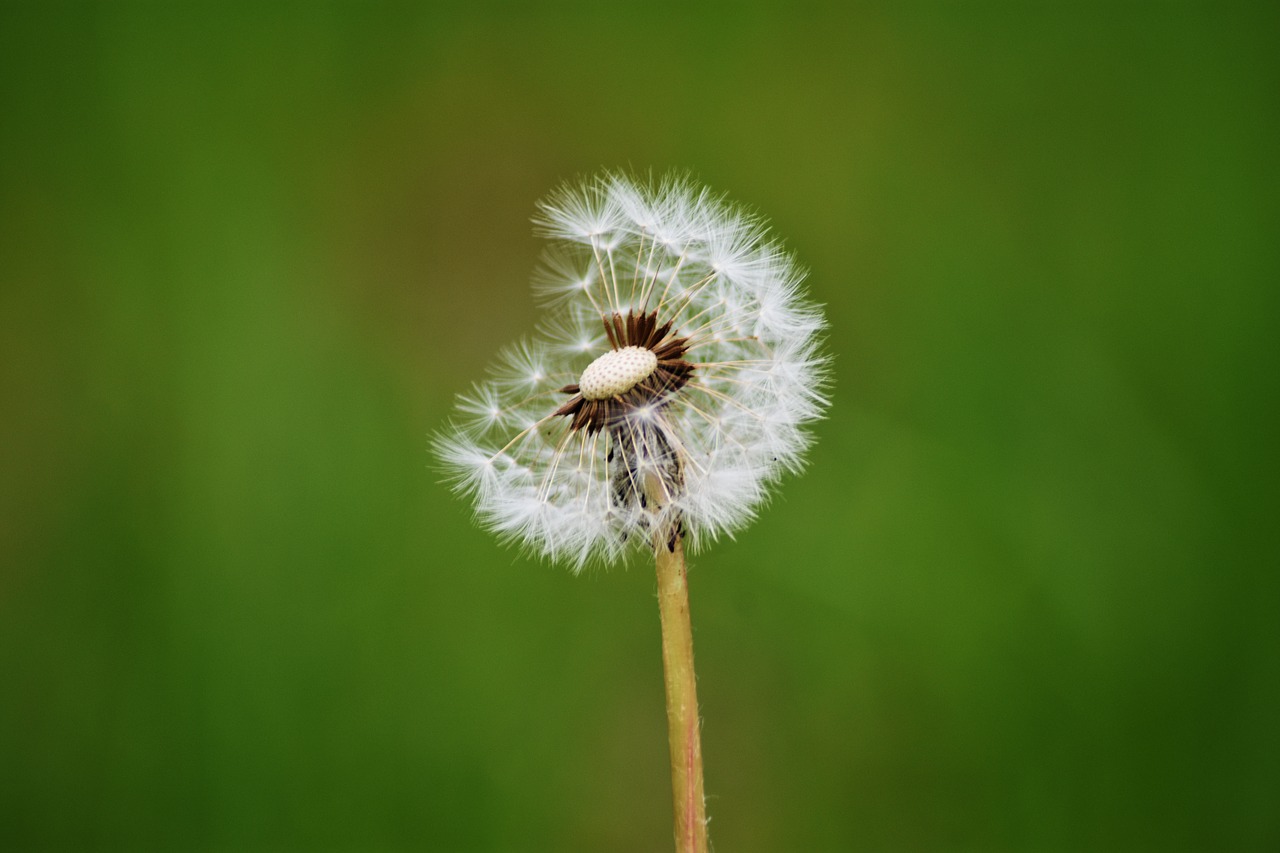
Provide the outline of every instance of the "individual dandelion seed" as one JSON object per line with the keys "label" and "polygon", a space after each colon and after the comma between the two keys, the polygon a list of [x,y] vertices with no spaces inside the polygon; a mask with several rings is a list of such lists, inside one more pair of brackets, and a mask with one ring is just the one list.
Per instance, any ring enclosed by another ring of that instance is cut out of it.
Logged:
{"label": "individual dandelion seed", "polygon": [[769,238],[763,221],[679,176],[644,183],[620,174],[606,174],[586,182],[565,185],[542,202],[535,223],[552,242],[534,285],[549,307],[537,336],[503,352],[491,377],[460,398],[455,419],[434,446],[456,489],[472,498],[481,523],[504,539],[579,570],[590,562],[616,562],[632,551],[652,550],[657,560],[679,850],[705,850],[706,838],[684,554],[685,539],[696,549],[747,524],[782,473],[798,470],[811,439],[803,427],[821,416],[826,406],[827,357],[820,352],[821,312],[800,294],[803,275],[787,252]]}

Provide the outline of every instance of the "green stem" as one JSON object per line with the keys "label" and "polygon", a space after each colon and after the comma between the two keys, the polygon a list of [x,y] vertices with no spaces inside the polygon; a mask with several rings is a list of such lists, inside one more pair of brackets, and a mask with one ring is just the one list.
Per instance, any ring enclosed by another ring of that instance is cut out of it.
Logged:
{"label": "green stem", "polygon": [[681,536],[677,528],[655,542],[658,594],[662,631],[662,641],[675,817],[676,853],[707,853],[707,838],[700,734],[687,579],[687,569]]}

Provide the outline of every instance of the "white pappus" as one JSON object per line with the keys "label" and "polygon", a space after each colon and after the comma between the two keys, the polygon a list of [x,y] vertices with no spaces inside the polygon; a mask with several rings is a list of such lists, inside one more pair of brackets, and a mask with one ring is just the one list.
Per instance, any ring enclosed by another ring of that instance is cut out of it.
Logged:
{"label": "white pappus", "polygon": [[803,274],[758,218],[678,176],[650,182],[612,173],[561,187],[541,203],[536,228],[552,241],[534,285],[548,312],[536,335],[502,353],[490,377],[459,397],[455,418],[433,445],[454,488],[472,498],[480,523],[502,537],[579,570],[590,561],[616,561],[633,545],[649,548],[684,534],[696,548],[749,522],[780,475],[799,469],[811,438],[804,427],[825,412],[828,358],[820,350],[823,314],[800,293]]}

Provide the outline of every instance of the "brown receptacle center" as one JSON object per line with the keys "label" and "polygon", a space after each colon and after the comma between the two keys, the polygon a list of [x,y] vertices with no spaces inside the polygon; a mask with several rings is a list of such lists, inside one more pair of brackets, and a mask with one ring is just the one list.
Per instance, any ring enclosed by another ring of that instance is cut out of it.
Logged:
{"label": "brown receptacle center", "polygon": [[652,351],[646,348],[632,345],[606,352],[591,363],[582,373],[578,383],[581,395],[587,400],[600,400],[624,394],[650,376],[657,367],[658,359]]}
{"label": "brown receptacle center", "polygon": [[570,418],[570,428],[594,433],[616,427],[634,411],[650,411],[662,406],[689,381],[696,365],[683,359],[689,347],[689,339],[671,332],[672,322],[659,323],[655,311],[644,314],[629,313],[624,317],[618,313],[601,318],[611,349],[593,361],[582,373],[579,382],[564,386],[561,391],[571,396],[554,414]]}

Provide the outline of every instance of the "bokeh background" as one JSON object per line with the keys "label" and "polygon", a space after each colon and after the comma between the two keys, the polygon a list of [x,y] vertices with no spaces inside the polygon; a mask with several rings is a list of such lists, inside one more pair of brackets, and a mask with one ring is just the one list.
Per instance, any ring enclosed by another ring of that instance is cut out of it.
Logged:
{"label": "bokeh background", "polygon": [[654,580],[647,565],[575,576],[494,544],[431,470],[429,437],[497,348],[531,328],[538,314],[527,284],[541,247],[529,224],[536,200],[561,181],[609,167],[685,170],[765,214],[810,271],[811,295],[828,307],[836,393],[807,474],[789,480],[754,527],[696,559],[692,586],[713,844],[721,851],[1275,850],[1280,844],[1277,383],[1279,19],[1275,3],[585,5],[8,2],[0,8],[0,850],[648,851],[670,849],[670,806]]}

